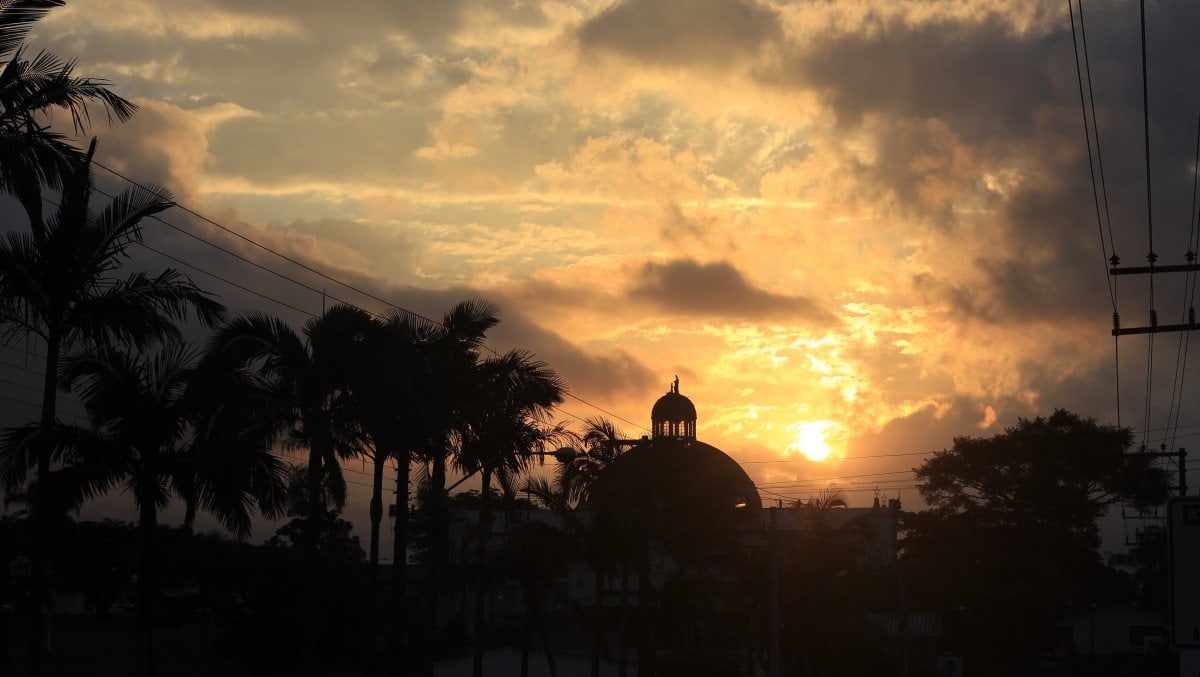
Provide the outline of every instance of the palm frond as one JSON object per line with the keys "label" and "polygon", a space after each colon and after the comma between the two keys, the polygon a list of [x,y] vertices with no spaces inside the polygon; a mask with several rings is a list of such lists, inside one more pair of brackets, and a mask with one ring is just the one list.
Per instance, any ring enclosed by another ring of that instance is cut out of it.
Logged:
{"label": "palm frond", "polygon": [[35,23],[42,18],[51,10],[64,4],[61,0],[7,0],[0,4],[0,57],[10,53],[24,41]]}

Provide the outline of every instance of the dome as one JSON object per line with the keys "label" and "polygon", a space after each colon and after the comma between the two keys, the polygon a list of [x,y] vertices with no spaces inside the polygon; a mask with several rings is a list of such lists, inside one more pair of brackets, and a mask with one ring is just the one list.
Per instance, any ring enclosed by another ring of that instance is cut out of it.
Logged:
{"label": "dome", "polygon": [[676,534],[685,531],[698,538],[720,525],[752,519],[763,506],[754,483],[737,462],[714,446],[688,438],[660,438],[644,441],[613,460],[597,480],[589,501],[595,510],[623,516],[625,520],[649,520],[660,534]]}
{"label": "dome", "polygon": [[695,407],[691,400],[675,391],[671,391],[658,399],[652,409],[651,419],[655,421],[661,420],[670,421],[693,421],[697,419],[697,415]]}
{"label": "dome", "polygon": [[679,393],[679,380],[677,375],[670,390],[656,401],[651,412],[653,435],[654,439],[663,438],[678,438],[695,439],[697,416],[695,407],[691,400]]}

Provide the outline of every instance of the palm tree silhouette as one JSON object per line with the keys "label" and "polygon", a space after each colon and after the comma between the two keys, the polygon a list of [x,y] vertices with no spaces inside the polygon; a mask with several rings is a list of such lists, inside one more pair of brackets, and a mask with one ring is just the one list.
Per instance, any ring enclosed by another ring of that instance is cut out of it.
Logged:
{"label": "palm tree silhouette", "polygon": [[[248,535],[251,504],[269,517],[279,516],[283,508],[282,469],[277,460],[261,452],[242,455],[261,468],[268,481],[238,485],[224,481],[227,470],[210,462],[211,454],[197,455],[190,442],[197,398],[189,390],[196,379],[197,352],[180,343],[169,343],[154,355],[135,355],[112,347],[73,358],[64,365],[64,383],[81,394],[93,426],[92,431],[63,425],[63,454],[85,469],[97,488],[121,484],[132,497],[139,516],[139,615],[145,640],[143,662],[146,675],[154,675],[153,642],[156,614],[158,556],[157,551],[158,514],[174,496],[188,496],[213,512],[222,524],[240,536]],[[237,454],[221,454],[226,461],[235,459]],[[239,463],[238,470],[247,470],[245,463]]]}
{"label": "palm tree silhouette", "polygon": [[51,10],[64,4],[58,0],[11,0],[0,4],[0,59],[5,60],[0,75],[0,190],[19,198],[33,222],[41,222],[41,188],[46,185],[57,190],[74,173],[73,166],[83,160],[83,152],[71,145],[66,136],[49,128],[46,118],[55,110],[67,111],[76,134],[83,132],[90,121],[89,105],[100,105],[110,120],[126,121],[137,109],[136,105],[110,91],[106,80],[78,77],[73,74],[75,63],[43,51],[27,59],[22,44],[35,23]]}
{"label": "palm tree silhouette", "polygon": [[257,369],[266,410],[276,413],[277,434],[267,442],[307,450],[307,547],[305,585],[307,590],[306,653],[310,664],[315,658],[318,538],[325,505],[321,487],[327,487],[334,505],[340,509],[346,502],[346,486],[339,461],[361,453],[363,434],[357,419],[350,389],[356,357],[355,352],[374,326],[374,319],[365,310],[338,304],[305,324],[301,335],[280,319],[254,313],[234,319],[218,329],[209,344],[205,361],[208,368],[242,369],[252,365]]}
{"label": "palm tree silhouette", "polygon": [[[225,308],[178,272],[168,268],[156,276],[136,272],[124,278],[115,277],[132,244],[141,241],[141,220],[173,206],[166,189],[155,185],[127,189],[97,212],[89,208],[93,185],[90,164],[97,143],[93,140],[82,162],[62,176],[62,191],[57,211],[44,222],[31,216],[30,232],[8,232],[0,241],[0,341],[20,335],[40,338],[46,351],[40,420],[41,442],[35,461],[38,479],[49,479],[60,358],[65,353],[88,346],[108,346],[125,342],[141,348],[161,339],[179,336],[175,320],[186,318],[190,309],[204,324],[216,324]],[[49,590],[47,550],[51,485],[48,481],[36,483],[33,515],[35,526],[34,552],[35,590],[39,608],[33,634],[48,640]],[[40,650],[35,653],[35,674],[40,666]]]}
{"label": "palm tree silhouette", "polygon": [[473,673],[478,677],[482,676],[482,664],[485,618],[484,612],[487,584],[484,565],[492,519],[491,483],[493,474],[518,474],[527,466],[534,453],[542,451],[565,436],[565,430],[560,425],[548,423],[552,407],[562,401],[566,388],[558,375],[543,362],[537,361],[527,351],[515,350],[483,361],[476,368],[477,377],[476,386],[468,395],[472,403],[459,435],[459,448],[455,460],[462,471],[480,473],[481,483],[473,632]]}
{"label": "palm tree silhouette", "polygon": [[[447,464],[456,462],[457,445],[466,417],[479,401],[469,395],[477,388],[477,367],[486,332],[499,322],[500,309],[489,301],[467,300],[455,305],[422,341],[419,377],[425,380],[420,384],[421,408],[411,410],[411,416],[422,418],[425,429],[422,439],[428,446],[414,450],[415,458],[427,464],[427,482],[422,509],[427,522],[430,561],[426,611],[427,631],[434,633],[429,644],[434,644],[439,622],[438,615],[449,556],[449,500],[447,488]],[[394,581],[393,595],[402,590],[400,581]],[[405,487],[407,483],[407,468],[403,468]],[[403,558],[403,551],[396,550],[396,558]],[[402,524],[398,514],[396,525],[398,530]],[[402,543],[397,531],[396,547]]]}

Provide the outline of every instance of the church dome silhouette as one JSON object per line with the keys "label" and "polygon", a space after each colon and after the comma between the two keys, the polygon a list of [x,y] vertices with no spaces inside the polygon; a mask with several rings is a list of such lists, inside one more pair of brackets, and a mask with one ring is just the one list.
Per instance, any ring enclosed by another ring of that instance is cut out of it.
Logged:
{"label": "church dome silhouette", "polygon": [[653,438],[682,438],[695,439],[697,415],[696,408],[691,400],[679,392],[679,379],[676,377],[669,391],[655,402],[651,414]]}
{"label": "church dome silhouette", "polygon": [[679,392],[679,383],[677,377],[668,393],[658,399],[652,410],[653,436],[634,443],[629,450],[615,458],[597,481],[593,495],[596,504],[620,511],[637,511],[636,503],[644,501],[664,524],[673,524],[675,528],[693,524],[698,519],[706,523],[717,516],[750,518],[762,505],[756,486],[739,464],[720,449],[696,439],[697,410],[691,400]]}

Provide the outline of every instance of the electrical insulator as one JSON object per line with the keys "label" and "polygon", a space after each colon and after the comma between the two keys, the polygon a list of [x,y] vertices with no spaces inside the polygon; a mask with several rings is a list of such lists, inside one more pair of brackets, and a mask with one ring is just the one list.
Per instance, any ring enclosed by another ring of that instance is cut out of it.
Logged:
{"label": "electrical insulator", "polygon": [[1115,335],[1120,329],[1120,323],[1119,314],[1115,311],[1112,316],[1113,324],[1113,330]]}
{"label": "electrical insulator", "polygon": [[1152,266],[1157,260],[1157,255],[1152,250],[1147,256],[1147,260]]}
{"label": "electrical insulator", "polygon": [[1120,257],[1114,252],[1114,253],[1109,260],[1112,266],[1118,266],[1121,261]]}
{"label": "electrical insulator", "polygon": [[1150,322],[1152,327],[1157,327],[1157,311],[1152,309],[1150,312]]}

